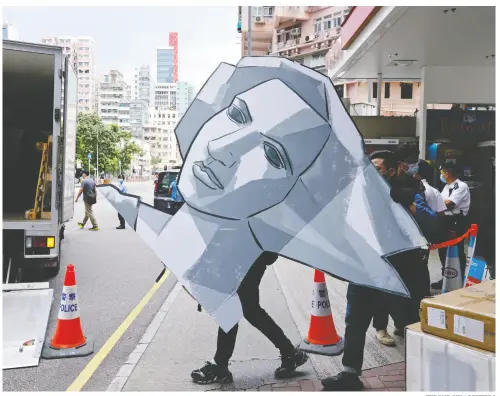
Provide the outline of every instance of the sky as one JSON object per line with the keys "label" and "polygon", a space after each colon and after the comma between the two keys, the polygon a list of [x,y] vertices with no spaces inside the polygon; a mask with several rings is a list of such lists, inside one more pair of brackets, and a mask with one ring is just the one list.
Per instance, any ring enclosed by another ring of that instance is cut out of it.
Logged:
{"label": "sky", "polygon": [[144,7],[3,7],[3,20],[8,20],[17,30],[21,41],[40,43],[43,36],[58,36],[62,35],[77,36],[92,36],[96,43],[95,58],[98,76],[112,69],[120,70],[131,85],[135,68],[143,64],[150,64],[153,79],[156,75],[155,59],[157,47],[168,46],[169,32],[178,32],[179,40],[179,79],[193,84],[196,92],[222,61],[234,64],[240,59],[240,39],[237,32],[237,6]]}

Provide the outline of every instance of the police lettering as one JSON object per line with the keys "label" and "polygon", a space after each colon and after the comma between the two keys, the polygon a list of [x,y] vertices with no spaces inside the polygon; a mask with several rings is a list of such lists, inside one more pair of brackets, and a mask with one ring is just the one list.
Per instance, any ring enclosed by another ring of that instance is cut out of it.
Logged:
{"label": "police lettering", "polygon": [[326,309],[330,308],[330,304],[329,300],[325,300],[323,301],[317,301],[317,306],[318,310],[320,308]]}
{"label": "police lettering", "polygon": [[72,312],[77,312],[78,310],[77,304],[73,304],[65,305],[61,304],[60,309],[61,312],[67,312],[65,313]]}

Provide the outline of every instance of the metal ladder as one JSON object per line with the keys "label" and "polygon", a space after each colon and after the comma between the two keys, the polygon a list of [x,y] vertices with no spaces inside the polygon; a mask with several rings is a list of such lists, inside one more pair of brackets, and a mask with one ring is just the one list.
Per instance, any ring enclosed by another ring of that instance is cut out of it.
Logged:
{"label": "metal ladder", "polygon": [[52,136],[48,136],[48,143],[40,142],[36,142],[36,148],[43,153],[42,154],[37,184],[35,200],[33,209],[27,210],[24,217],[28,220],[35,220],[38,218],[50,219],[50,212],[43,212],[43,204],[45,195],[47,188],[47,182],[51,181],[51,175],[49,172],[48,162],[49,156],[49,149],[52,143]]}

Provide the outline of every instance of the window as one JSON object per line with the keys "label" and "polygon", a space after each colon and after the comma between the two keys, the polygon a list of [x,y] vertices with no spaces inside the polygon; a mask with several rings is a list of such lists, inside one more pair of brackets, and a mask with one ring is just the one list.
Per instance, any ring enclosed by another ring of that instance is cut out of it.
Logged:
{"label": "window", "polygon": [[322,18],[316,18],[314,21],[314,33],[316,34],[321,32],[321,28]]}
{"label": "window", "polygon": [[333,25],[332,19],[332,15],[330,14],[323,17],[323,24],[324,30],[328,30],[332,28],[332,23]]}
{"label": "window", "polygon": [[272,17],[274,13],[274,6],[264,6],[263,9],[263,16],[266,17]]}
{"label": "window", "polygon": [[372,96],[375,100],[377,97],[378,83],[374,82],[375,83],[372,83]]}
{"label": "window", "polygon": [[338,13],[334,15],[333,24],[334,27],[340,27],[342,23],[342,17],[340,13]]}
{"label": "window", "polygon": [[413,93],[413,84],[411,83],[401,83],[401,99],[412,99]]}
{"label": "window", "polygon": [[385,86],[385,93],[384,97],[387,99],[390,98],[390,83],[387,83],[386,81]]}

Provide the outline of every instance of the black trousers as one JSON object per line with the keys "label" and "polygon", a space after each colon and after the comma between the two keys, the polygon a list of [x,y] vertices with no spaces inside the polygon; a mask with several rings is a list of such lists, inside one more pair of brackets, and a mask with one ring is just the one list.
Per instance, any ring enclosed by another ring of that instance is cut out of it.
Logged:
{"label": "black trousers", "polygon": [[118,217],[120,224],[121,227],[125,227],[125,222],[124,218],[119,214],[121,213],[118,213]]}
{"label": "black trousers", "polygon": [[388,321],[388,314],[391,315],[397,327],[402,329],[409,325],[420,321],[419,313],[420,303],[423,298],[430,295],[430,287],[429,272],[427,267],[428,253],[421,251],[413,251],[400,254],[395,265],[410,293],[411,298],[402,297],[354,284],[349,284],[347,294],[347,305],[345,322],[346,326],[345,335],[345,347],[342,362],[346,370],[360,374],[363,362],[366,332],[374,318],[374,327],[383,326],[377,329],[386,328]]}
{"label": "black trousers", "polygon": [[[470,225],[467,221],[467,217],[461,216],[445,216],[445,221],[448,234],[448,239],[450,239],[462,236],[468,229]],[[465,276],[466,257],[465,248],[465,239],[457,245],[462,276]],[[442,275],[444,275],[444,271],[447,253],[447,248],[438,249],[440,259],[442,266]]]}
{"label": "black trousers", "polygon": [[[259,258],[248,272],[239,288],[238,293],[241,303],[244,316],[247,321],[269,339],[280,352],[282,356],[289,356],[293,353],[294,347],[290,340],[286,337],[283,331],[260,305],[259,300],[259,286],[266,269],[266,261],[269,262],[270,256],[266,251]],[[218,331],[217,350],[214,359],[215,363],[220,366],[227,367],[230,359],[234,351],[238,329],[238,323],[226,334],[220,327]]]}

